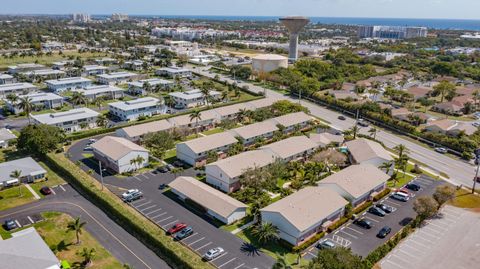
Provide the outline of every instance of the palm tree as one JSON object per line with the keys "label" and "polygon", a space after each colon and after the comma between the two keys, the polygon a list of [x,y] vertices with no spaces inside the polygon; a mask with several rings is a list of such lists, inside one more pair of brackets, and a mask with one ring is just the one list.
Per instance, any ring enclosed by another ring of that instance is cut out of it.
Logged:
{"label": "palm tree", "polygon": [[[11,178],[13,179],[17,179],[19,182],[20,185],[20,179],[22,171],[20,170],[14,170],[10,175]],[[21,185],[18,186],[19,190],[19,196],[21,197],[23,196],[22,192],[22,188]]]}
{"label": "palm tree", "polygon": [[360,129],[357,125],[354,125],[350,130],[351,134],[353,135],[353,139],[356,139],[358,133]]}
{"label": "palm tree", "polygon": [[143,84],[143,90],[148,93],[152,90],[152,88],[150,84],[151,83],[145,82]]}
{"label": "palm tree", "polygon": [[245,108],[243,109],[239,109],[238,113],[236,115],[236,120],[240,123],[244,121],[246,117],[248,112],[246,111],[249,111]]}
{"label": "palm tree", "polygon": [[6,98],[13,106],[14,104],[18,99],[18,96],[15,94],[11,93],[7,95]]}
{"label": "palm tree", "polygon": [[393,164],[393,161],[385,161],[387,162],[383,162],[379,167],[381,169],[385,169],[385,173],[388,174],[389,174],[389,172]]}
{"label": "palm tree", "polygon": [[82,232],[82,229],[86,222],[81,222],[80,217],[78,217],[73,221],[69,222],[67,226],[67,232],[70,231],[74,231],[76,236],[76,243],[77,245],[80,244],[80,240],[79,236]]}
{"label": "palm tree", "polygon": [[82,103],[86,105],[87,104],[87,100],[83,93],[78,92],[74,92],[70,100],[72,103],[73,107],[74,107],[77,105],[83,104]]}
{"label": "palm tree", "polygon": [[171,96],[165,96],[164,99],[164,104],[168,107],[173,107],[175,104],[175,102]]}
{"label": "palm tree", "polygon": [[221,100],[226,101],[228,101],[228,93],[229,95],[228,91],[225,90],[221,92]]}
{"label": "palm tree", "polygon": [[375,127],[372,127],[368,132],[370,133],[374,140],[375,138],[376,140],[376,135],[378,131],[379,130]]}
{"label": "palm tree", "polygon": [[146,159],[139,155],[137,157],[130,160],[130,164],[135,166],[136,170],[140,169],[139,168],[139,165],[143,163],[145,160]]}
{"label": "palm tree", "polygon": [[95,98],[92,103],[94,105],[98,107],[99,111],[100,111],[103,104],[103,98],[99,97],[97,98]]}
{"label": "palm tree", "polygon": [[93,248],[89,249],[85,247],[84,247],[81,252],[78,253],[79,256],[83,257],[84,261],[83,260],[83,264],[85,267],[89,267],[92,263],[92,260],[96,253],[95,249]]}
{"label": "palm tree", "polygon": [[197,137],[199,132],[198,121],[201,120],[201,112],[199,110],[195,110],[189,115],[190,119],[190,121],[191,123],[194,119],[195,121],[195,125],[196,133]]}
{"label": "palm tree", "polygon": [[210,102],[209,102],[211,97],[210,94],[210,88],[209,90],[208,85],[205,84],[204,83],[200,89],[200,93],[201,92],[204,98],[206,106],[208,107]]}
{"label": "palm tree", "polygon": [[20,97],[20,102],[18,105],[19,109],[23,110],[26,114],[29,121],[29,125],[31,123],[31,119],[30,114],[32,112],[33,108],[32,100],[30,97],[26,96],[21,98]]}
{"label": "palm tree", "polygon": [[398,157],[399,159],[403,159],[405,155],[409,153],[408,147],[407,149],[406,146],[402,144],[398,144],[400,145],[394,146],[396,147],[392,148],[398,152]]}
{"label": "palm tree", "polygon": [[256,226],[253,230],[252,233],[256,237],[260,244],[265,244],[269,242],[275,241],[279,239],[279,232],[278,227],[274,225],[271,223],[266,222]]}
{"label": "palm tree", "polygon": [[96,120],[96,125],[101,127],[105,127],[107,125],[108,121],[108,120],[105,115],[101,114],[103,115],[99,115]]}
{"label": "palm tree", "polygon": [[272,269],[290,269],[293,268],[289,265],[288,264],[286,257],[286,256],[284,253],[283,255],[277,254],[277,258],[276,262],[273,266]]}
{"label": "palm tree", "polygon": [[175,179],[179,174],[183,172],[183,168],[179,167],[176,167],[172,169],[171,173],[174,174]]}

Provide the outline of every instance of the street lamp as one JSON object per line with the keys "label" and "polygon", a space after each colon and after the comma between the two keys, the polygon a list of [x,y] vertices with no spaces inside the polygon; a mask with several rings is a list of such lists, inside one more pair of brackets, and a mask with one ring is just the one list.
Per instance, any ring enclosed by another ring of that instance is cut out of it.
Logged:
{"label": "street lamp", "polygon": [[103,180],[102,165],[100,160],[99,163],[99,171],[101,182],[101,191],[103,191],[104,185]]}
{"label": "street lamp", "polygon": [[480,162],[479,157],[480,153],[480,149],[476,149],[475,152],[475,159],[477,166],[475,176],[473,179],[472,194],[475,192],[476,184],[480,168]]}

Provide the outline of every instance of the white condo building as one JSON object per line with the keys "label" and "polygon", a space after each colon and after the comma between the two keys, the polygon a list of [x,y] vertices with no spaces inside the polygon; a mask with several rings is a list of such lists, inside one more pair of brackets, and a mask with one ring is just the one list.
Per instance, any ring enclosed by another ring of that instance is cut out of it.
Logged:
{"label": "white condo building", "polygon": [[123,121],[137,120],[140,116],[144,116],[149,117],[161,113],[162,105],[159,99],[151,97],[146,97],[128,101],[123,101],[111,103],[110,102],[109,107],[110,113],[118,118]]}

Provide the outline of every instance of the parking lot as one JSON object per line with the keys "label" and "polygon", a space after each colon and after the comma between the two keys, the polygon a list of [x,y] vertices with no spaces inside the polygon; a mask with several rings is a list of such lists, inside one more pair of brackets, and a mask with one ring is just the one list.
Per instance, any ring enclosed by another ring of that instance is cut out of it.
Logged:
{"label": "parking lot", "polygon": [[405,240],[398,245],[391,253],[380,262],[381,268],[388,269],[404,269],[437,268],[441,269],[456,268],[477,268],[480,261],[479,249],[480,235],[478,228],[480,224],[480,219],[478,213],[450,206],[445,206],[441,211],[438,217],[428,220],[425,225],[418,229]]}
{"label": "parking lot", "polygon": [[[370,221],[374,226],[370,229],[366,229],[359,226],[350,221],[332,233],[321,239],[322,241],[327,239],[332,242],[337,246],[341,246],[351,248],[353,252],[364,257],[376,248],[384,243],[414,218],[416,214],[413,209],[413,203],[416,197],[420,196],[431,195],[435,190],[436,186],[441,185],[442,181],[435,180],[423,175],[421,175],[412,181],[421,186],[420,190],[416,192],[411,192],[412,197],[407,202],[403,202],[395,200],[388,195],[378,202],[390,206],[394,209],[393,212],[381,217],[365,211],[357,218],[363,218]],[[388,226],[393,230],[384,238],[378,238],[376,235],[383,226]],[[311,259],[316,256],[318,250],[314,245],[304,253],[306,259]]]}

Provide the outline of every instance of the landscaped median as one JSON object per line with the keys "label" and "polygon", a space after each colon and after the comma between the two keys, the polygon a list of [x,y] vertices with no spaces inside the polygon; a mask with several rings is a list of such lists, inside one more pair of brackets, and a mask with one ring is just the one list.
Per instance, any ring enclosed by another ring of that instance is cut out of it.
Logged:
{"label": "landscaped median", "polygon": [[116,196],[106,188],[101,192],[101,184],[86,173],[73,163],[61,153],[50,153],[46,156],[45,161],[53,171],[54,170],[68,182],[72,184],[74,188],[107,214],[111,218],[131,234],[137,238],[171,266],[175,268],[214,268],[208,263],[203,262],[199,256],[192,251],[175,242],[162,230],[139,213],[124,203]]}

